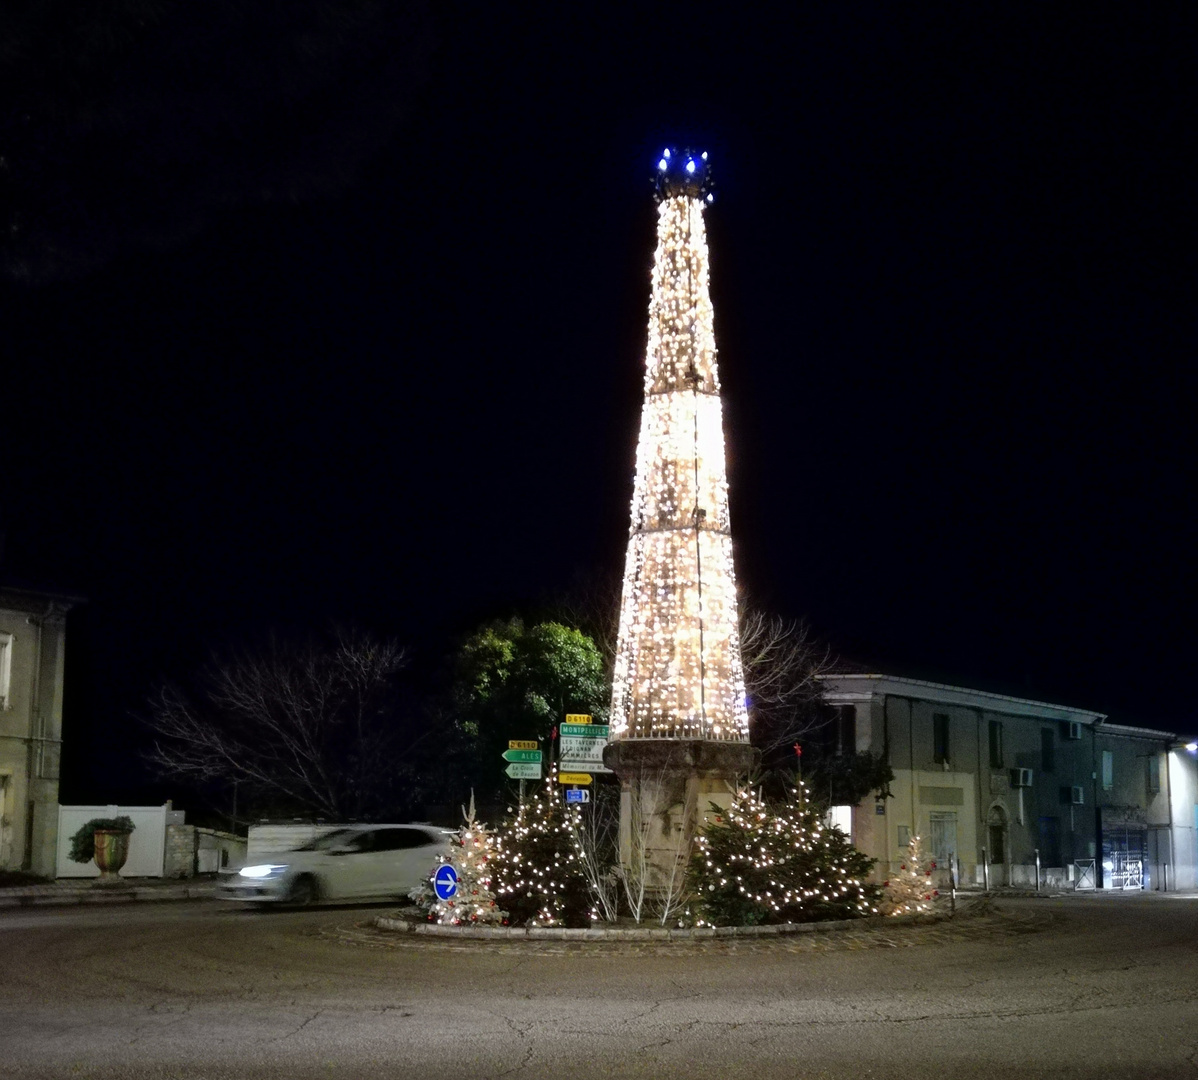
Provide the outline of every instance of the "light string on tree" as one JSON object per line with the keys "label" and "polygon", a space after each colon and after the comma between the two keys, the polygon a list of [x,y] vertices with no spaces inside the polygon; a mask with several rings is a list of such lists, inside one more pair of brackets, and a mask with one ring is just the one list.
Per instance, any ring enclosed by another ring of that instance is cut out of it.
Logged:
{"label": "light string on tree", "polygon": [[561,788],[557,782],[557,766],[553,765],[546,780],[515,808],[509,808],[510,816],[499,831],[494,852],[494,885],[497,899],[508,911],[511,922],[533,926],[562,926],[574,918],[588,923],[600,917],[592,902],[583,865],[585,855],[580,845],[576,808],[563,806]]}
{"label": "light string on tree", "polygon": [[699,925],[745,925],[856,917],[878,913],[878,888],[866,879],[873,861],[855,849],[840,830],[823,822],[819,809],[808,800],[803,785],[784,806],[770,806],[749,788],[737,793],[728,809],[716,811],[698,838],[691,864]]}
{"label": "light string on tree", "polygon": [[476,820],[474,797],[472,791],[468,810],[463,808],[465,823],[455,837],[450,853],[441,861],[452,865],[457,875],[457,888],[454,896],[446,900],[438,899],[428,890],[420,890],[428,906],[428,919],[443,925],[476,925],[499,924],[505,922],[507,913],[499,907],[492,889],[495,845],[495,838],[484,824]]}

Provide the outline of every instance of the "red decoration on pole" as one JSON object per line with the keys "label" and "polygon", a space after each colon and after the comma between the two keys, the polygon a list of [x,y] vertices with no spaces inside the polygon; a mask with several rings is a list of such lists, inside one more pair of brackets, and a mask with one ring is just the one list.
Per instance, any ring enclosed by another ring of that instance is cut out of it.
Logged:
{"label": "red decoration on pole", "polygon": [[794,749],[797,757],[801,757],[802,753],[802,748],[800,743],[794,743]]}

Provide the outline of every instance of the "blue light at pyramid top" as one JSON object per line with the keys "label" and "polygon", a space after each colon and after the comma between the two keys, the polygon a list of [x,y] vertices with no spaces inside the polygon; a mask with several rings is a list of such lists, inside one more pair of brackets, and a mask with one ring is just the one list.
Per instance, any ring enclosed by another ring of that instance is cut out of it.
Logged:
{"label": "blue light at pyramid top", "polygon": [[714,201],[712,177],[707,151],[697,152],[686,149],[665,148],[658,159],[654,175],[655,192],[659,201],[678,196],[687,196],[702,200],[709,204]]}

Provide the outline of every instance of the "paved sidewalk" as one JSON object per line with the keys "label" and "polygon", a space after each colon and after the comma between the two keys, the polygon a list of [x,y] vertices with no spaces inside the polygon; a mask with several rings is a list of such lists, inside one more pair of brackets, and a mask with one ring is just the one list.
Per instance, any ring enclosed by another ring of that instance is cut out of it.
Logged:
{"label": "paved sidewalk", "polygon": [[89,904],[108,904],[199,899],[213,897],[218,882],[211,876],[186,880],[146,878],[121,879],[117,884],[99,884],[97,879],[64,879],[50,883],[0,888],[0,909],[19,907]]}

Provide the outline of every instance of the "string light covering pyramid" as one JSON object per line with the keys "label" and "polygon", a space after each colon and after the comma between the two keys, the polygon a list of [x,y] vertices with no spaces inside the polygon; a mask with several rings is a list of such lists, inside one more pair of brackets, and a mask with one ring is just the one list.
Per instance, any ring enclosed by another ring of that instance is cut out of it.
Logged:
{"label": "string light covering pyramid", "polygon": [[747,743],[748,721],[740,650],[722,420],[704,210],[713,199],[708,154],[666,149],[657,163],[655,184],[658,217],[643,404],[621,606],[610,723],[612,739],[690,739]]}

